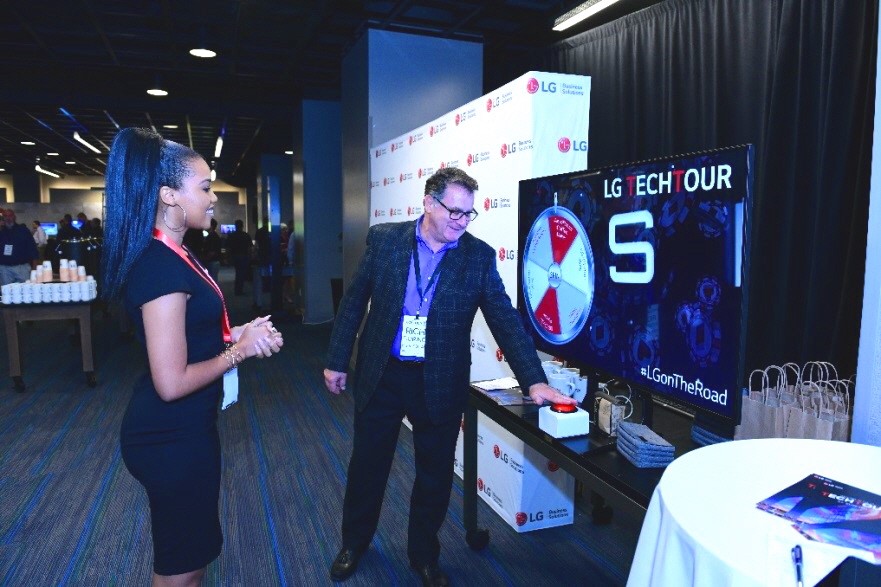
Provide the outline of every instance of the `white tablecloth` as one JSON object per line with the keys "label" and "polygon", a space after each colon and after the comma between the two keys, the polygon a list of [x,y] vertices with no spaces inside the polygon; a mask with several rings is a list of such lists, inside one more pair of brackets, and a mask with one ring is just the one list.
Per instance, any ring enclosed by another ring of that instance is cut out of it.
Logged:
{"label": "white tablecloth", "polygon": [[757,503],[814,473],[854,487],[881,494],[881,448],[851,443],[790,439],[761,439],[721,443],[690,451],[669,465],[653,494],[641,531],[627,587],[660,586],[795,586],[795,573],[790,552],[799,543],[803,549],[804,585],[812,587],[850,555],[874,563],[871,553],[811,541],[800,535],[785,519],[757,509]]}

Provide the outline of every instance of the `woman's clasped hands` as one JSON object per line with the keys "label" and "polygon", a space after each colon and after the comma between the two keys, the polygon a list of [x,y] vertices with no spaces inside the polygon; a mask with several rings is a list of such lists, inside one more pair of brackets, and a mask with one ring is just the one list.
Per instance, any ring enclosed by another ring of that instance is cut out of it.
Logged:
{"label": "woman's clasped hands", "polygon": [[284,343],[282,334],[275,328],[268,315],[264,317],[259,317],[248,323],[233,328],[231,332],[232,340],[246,357],[252,357],[263,358],[279,352]]}

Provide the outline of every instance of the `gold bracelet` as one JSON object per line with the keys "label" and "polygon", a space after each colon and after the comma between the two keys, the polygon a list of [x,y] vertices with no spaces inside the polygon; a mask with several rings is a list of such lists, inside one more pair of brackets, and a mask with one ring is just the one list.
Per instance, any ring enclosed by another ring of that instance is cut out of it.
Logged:
{"label": "gold bracelet", "polygon": [[221,352],[221,356],[223,356],[227,363],[227,372],[234,370],[245,358],[240,354],[236,345],[232,344]]}

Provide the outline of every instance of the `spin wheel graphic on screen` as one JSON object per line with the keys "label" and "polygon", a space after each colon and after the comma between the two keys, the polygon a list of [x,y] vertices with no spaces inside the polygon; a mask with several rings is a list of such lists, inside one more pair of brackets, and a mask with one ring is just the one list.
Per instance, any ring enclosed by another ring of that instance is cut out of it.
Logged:
{"label": "spin wheel graphic on screen", "polygon": [[566,207],[557,205],[557,197],[555,193],[554,205],[541,212],[535,220],[526,238],[523,258],[522,281],[523,293],[528,315],[536,331],[547,341],[556,345],[564,344],[577,336],[583,328],[589,315],[594,295],[595,279],[595,267],[592,249],[585,229],[575,214]]}

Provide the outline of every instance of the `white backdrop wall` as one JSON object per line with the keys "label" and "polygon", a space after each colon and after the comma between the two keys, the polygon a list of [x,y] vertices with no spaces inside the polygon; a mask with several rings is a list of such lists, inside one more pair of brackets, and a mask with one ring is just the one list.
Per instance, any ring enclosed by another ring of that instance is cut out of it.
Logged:
{"label": "white backdrop wall", "polygon": [[[518,245],[518,180],[548,175],[579,171],[587,168],[590,77],[534,72],[529,72],[498,89],[392,139],[374,146],[370,151],[371,224],[414,219],[421,215],[425,179],[441,167],[461,167],[480,183],[474,206],[481,213],[468,231],[490,244],[497,252],[497,265],[509,296],[516,300]],[[489,420],[478,424],[478,487],[480,496],[517,531],[526,531],[573,522],[574,479]],[[477,314],[472,330],[471,380],[484,380],[512,374],[481,313]],[[462,475],[461,433],[455,464],[457,474]]]}
{"label": "white backdrop wall", "polygon": [[[441,166],[461,167],[480,183],[474,206],[481,213],[468,230],[492,246],[498,253],[498,268],[510,297],[516,300],[518,227],[517,214],[519,180],[542,176],[583,170],[587,168],[590,77],[537,72],[528,72],[498,89],[391,140],[371,148],[371,224],[412,219],[421,215],[425,180]],[[512,374],[490,332],[482,315],[478,313],[472,331],[472,380],[490,379]]]}

